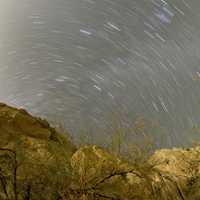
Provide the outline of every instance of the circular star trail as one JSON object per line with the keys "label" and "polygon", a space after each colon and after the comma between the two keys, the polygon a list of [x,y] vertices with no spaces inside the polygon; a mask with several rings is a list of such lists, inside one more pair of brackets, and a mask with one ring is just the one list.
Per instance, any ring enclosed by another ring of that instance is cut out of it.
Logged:
{"label": "circular star trail", "polygon": [[[74,134],[90,126],[94,130],[100,130],[109,125],[109,114],[114,110],[118,110],[128,117],[126,119],[134,119],[139,115],[158,121],[168,131],[164,136],[163,146],[186,144],[193,139],[199,139],[198,135],[188,134],[189,130],[200,121],[200,111],[199,107],[200,93],[200,0],[56,0],[20,0],[0,0],[0,100],[15,106],[22,106],[32,113],[46,118],[53,122],[63,123],[68,130]],[[94,131],[94,135],[102,134],[100,137],[104,137],[103,132]]]}

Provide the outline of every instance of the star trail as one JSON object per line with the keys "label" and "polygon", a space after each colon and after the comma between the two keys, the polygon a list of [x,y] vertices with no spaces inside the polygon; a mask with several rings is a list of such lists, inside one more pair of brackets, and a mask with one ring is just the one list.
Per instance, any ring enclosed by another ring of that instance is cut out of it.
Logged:
{"label": "star trail", "polygon": [[[134,119],[136,115],[142,115],[149,119],[157,120],[167,131],[165,142],[163,146],[186,144],[193,139],[200,138],[200,136],[187,134],[192,127],[200,122],[200,75],[200,2],[196,0],[57,0],[20,0],[0,0],[0,100],[15,106],[22,106],[32,113],[44,117],[53,122],[63,123],[68,130],[74,134],[78,134],[79,130],[87,128],[89,123],[96,131],[101,129],[109,124],[107,117],[112,110],[119,109],[127,116]],[[101,131],[92,133],[101,135]]]}

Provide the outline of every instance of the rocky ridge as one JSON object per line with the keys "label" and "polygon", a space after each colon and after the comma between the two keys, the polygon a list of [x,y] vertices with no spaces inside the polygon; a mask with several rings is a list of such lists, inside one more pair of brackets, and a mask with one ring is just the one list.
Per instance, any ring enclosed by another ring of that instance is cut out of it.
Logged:
{"label": "rocky ridge", "polygon": [[138,200],[163,200],[195,200],[200,199],[200,147],[196,147],[185,149],[178,148],[157,150],[146,162],[138,163],[134,163],[94,145],[88,145],[77,148],[64,134],[51,127],[47,121],[33,116],[24,110],[11,107],[2,103],[0,105],[0,199],[4,200],[64,200],[89,199]]}

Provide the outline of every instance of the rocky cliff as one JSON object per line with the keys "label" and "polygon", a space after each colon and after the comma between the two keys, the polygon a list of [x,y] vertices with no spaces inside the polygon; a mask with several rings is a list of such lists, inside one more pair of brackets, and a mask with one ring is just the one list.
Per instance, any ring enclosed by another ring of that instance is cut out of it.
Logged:
{"label": "rocky cliff", "polygon": [[24,110],[11,107],[1,103],[0,106],[0,200],[68,200],[89,199],[137,200],[177,200],[200,200],[200,147],[185,149],[165,149],[156,151],[147,161],[139,163],[135,163],[122,157],[118,157],[110,152],[96,146],[83,146],[77,149],[64,134],[59,132],[50,126],[47,121],[32,116]]}
{"label": "rocky cliff", "polygon": [[71,174],[71,169],[70,160],[72,155],[75,151],[75,146],[63,135],[50,126],[48,122],[39,118],[33,117],[23,109],[17,109],[0,103],[0,184],[1,190],[0,195],[0,199],[21,199],[26,198],[31,187],[31,199],[55,199],[55,196],[60,196],[51,190],[54,188],[59,187],[60,181],[65,182]]}

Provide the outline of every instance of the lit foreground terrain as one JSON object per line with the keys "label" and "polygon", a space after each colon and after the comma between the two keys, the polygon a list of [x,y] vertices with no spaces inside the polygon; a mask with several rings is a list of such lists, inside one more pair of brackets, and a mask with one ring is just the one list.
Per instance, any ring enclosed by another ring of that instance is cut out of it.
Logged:
{"label": "lit foreground terrain", "polygon": [[24,110],[10,107],[4,104],[0,104],[0,200],[80,200],[106,199],[119,200],[163,200],[195,200],[200,199],[200,147],[196,147],[188,149],[173,149],[169,150],[165,149],[156,151],[147,161],[135,163],[126,160],[96,146],[88,145],[78,148],[70,142],[66,136],[52,128],[47,121],[32,116]]}

